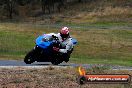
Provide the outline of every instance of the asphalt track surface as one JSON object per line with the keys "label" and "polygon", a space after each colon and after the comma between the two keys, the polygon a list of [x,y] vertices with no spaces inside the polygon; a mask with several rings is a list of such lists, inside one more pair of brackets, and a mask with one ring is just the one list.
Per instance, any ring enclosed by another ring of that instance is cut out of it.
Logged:
{"label": "asphalt track surface", "polygon": [[13,68],[18,67],[33,68],[45,68],[50,66],[62,68],[71,67],[76,67],[81,66],[87,68],[91,68],[95,66],[101,67],[105,67],[113,70],[131,70],[132,72],[132,66],[125,66],[113,65],[99,64],[81,64],[69,63],[65,63],[65,62],[58,65],[53,65],[49,62],[35,62],[31,64],[26,64],[22,61],[14,60],[0,60],[0,68]]}

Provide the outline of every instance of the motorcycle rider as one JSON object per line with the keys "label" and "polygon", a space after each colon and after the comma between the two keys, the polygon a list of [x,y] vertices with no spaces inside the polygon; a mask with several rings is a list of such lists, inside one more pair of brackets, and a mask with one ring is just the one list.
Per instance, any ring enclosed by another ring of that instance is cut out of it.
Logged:
{"label": "motorcycle rider", "polygon": [[73,50],[73,46],[72,39],[70,36],[69,29],[68,27],[62,27],[60,31],[60,33],[56,34],[54,33],[50,33],[49,35],[58,37],[61,47],[60,48],[56,47],[53,47],[53,49],[54,51],[59,53],[60,58],[63,58],[67,63],[69,61],[70,55],[71,54]]}

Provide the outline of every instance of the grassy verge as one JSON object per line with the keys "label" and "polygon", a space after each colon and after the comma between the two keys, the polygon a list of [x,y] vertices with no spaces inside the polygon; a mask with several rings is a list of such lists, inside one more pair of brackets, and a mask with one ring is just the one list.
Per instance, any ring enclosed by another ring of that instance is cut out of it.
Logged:
{"label": "grassy verge", "polygon": [[[102,29],[98,30],[97,28],[95,29],[89,29],[85,28],[85,30],[80,29],[76,30],[77,29],[73,27],[70,34],[78,40],[78,45],[76,46],[74,51],[72,55],[71,56],[70,61],[76,63],[97,63],[110,64],[127,65],[131,66],[132,62],[132,53],[131,55],[132,49],[132,30],[122,29],[121,31],[117,26],[116,30],[111,29],[111,30]],[[23,60],[23,59],[27,52],[31,50],[34,46],[34,41],[37,36],[43,34],[43,33],[58,32],[58,30],[56,27],[52,27],[48,26],[48,27],[42,25],[32,24],[12,23],[1,23],[0,26],[0,50],[0,58],[3,59],[12,59]]]}
{"label": "grassy verge", "polygon": [[[79,74],[76,68],[62,68],[56,69],[58,68],[48,67],[50,68],[36,69],[28,69],[24,68],[8,69],[0,69],[0,86],[3,88],[22,88],[65,88],[63,87],[72,88],[131,88],[132,84],[132,82],[130,82],[130,84],[97,84],[89,84],[79,85],[76,80]],[[128,74],[132,75],[132,72],[130,71],[126,71],[120,70],[116,71],[110,70],[94,67],[90,69],[87,69],[87,72],[90,74]]]}

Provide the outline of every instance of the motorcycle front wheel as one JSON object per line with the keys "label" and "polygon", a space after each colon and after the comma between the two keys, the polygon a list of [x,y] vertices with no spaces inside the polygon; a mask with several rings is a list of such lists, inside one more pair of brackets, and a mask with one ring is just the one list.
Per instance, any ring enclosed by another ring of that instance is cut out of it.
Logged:
{"label": "motorcycle front wheel", "polygon": [[33,54],[34,50],[32,50],[25,56],[24,61],[26,64],[30,64],[34,62],[35,61],[33,57]]}

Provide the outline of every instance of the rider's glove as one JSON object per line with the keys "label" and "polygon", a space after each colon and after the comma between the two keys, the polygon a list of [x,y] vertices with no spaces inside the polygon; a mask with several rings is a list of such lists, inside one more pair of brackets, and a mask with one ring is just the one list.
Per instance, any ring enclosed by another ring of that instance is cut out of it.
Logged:
{"label": "rider's glove", "polygon": [[57,52],[59,52],[59,48],[55,47],[53,47],[53,50]]}

